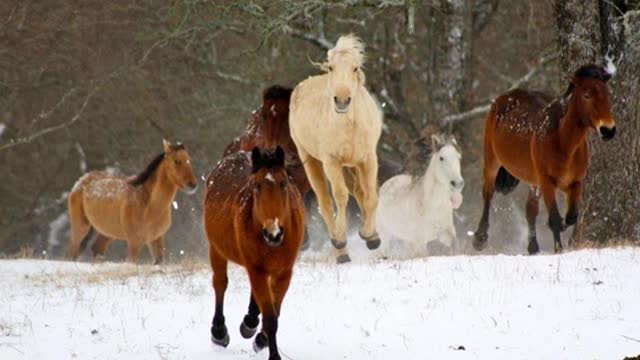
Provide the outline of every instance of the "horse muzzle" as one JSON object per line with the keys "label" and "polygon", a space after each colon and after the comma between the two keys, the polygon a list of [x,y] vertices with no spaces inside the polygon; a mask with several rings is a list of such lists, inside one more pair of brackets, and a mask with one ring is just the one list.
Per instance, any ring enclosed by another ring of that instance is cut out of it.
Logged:
{"label": "horse muzzle", "polygon": [[334,108],[337,114],[344,114],[348,112],[349,106],[351,102],[351,97],[348,97],[345,99],[338,98],[337,96],[334,96]]}
{"label": "horse muzzle", "polygon": [[606,141],[610,140],[615,136],[616,130],[616,126],[614,125],[613,127],[609,128],[604,126],[600,126],[599,129],[600,136],[602,140]]}
{"label": "horse muzzle", "polygon": [[266,243],[271,247],[276,247],[280,246],[283,242],[284,234],[284,229],[278,226],[276,229],[262,229],[262,235]]}

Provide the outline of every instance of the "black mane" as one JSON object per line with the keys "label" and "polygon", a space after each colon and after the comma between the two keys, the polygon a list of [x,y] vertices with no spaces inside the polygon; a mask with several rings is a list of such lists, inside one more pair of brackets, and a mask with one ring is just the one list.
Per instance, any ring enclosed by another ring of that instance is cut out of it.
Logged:
{"label": "black mane", "polygon": [[263,101],[270,100],[289,100],[293,89],[278,85],[274,85],[264,90]]}
{"label": "black mane", "polygon": [[592,64],[588,64],[590,65],[585,65],[580,67],[579,69],[575,71],[574,76],[577,77],[590,78],[606,82],[611,78],[611,74],[605,70],[606,69],[601,66],[596,65]]}
{"label": "black mane", "polygon": [[147,166],[142,172],[137,175],[132,179],[128,181],[131,185],[135,186],[139,186],[145,183],[152,175],[157,169],[161,163],[165,156],[164,152],[156,156]]}

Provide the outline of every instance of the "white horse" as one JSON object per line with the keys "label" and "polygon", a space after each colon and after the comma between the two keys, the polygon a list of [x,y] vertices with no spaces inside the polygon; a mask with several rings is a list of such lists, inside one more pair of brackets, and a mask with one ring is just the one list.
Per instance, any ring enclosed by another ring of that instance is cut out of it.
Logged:
{"label": "white horse", "polygon": [[[429,165],[423,177],[415,178],[404,174],[395,176],[384,183],[381,188],[377,214],[377,230],[392,254],[399,248],[403,248],[413,255],[420,255],[428,252],[426,248],[437,244],[428,244],[434,241],[438,241],[449,249],[453,249],[456,233],[453,222],[453,210],[458,208],[462,202],[462,197],[461,193],[464,183],[460,170],[461,153],[454,138],[444,139],[435,135],[431,137],[433,151]],[[401,240],[402,243],[388,240]]]}
{"label": "white horse", "polygon": [[[354,195],[363,215],[363,221],[360,228],[360,236],[365,240],[369,249],[376,249],[381,244],[376,229],[377,183],[378,161],[375,149],[381,135],[382,115],[379,105],[365,88],[365,77],[362,67],[364,60],[364,44],[355,36],[347,35],[339,38],[335,47],[327,52],[327,61],[319,65],[325,74],[311,77],[298,84],[291,96],[289,121],[291,133],[311,186],[317,197],[321,215],[327,227],[336,252],[338,263],[350,261],[346,246],[346,208],[349,194]],[[337,210],[334,217],[334,209],[327,185],[328,179]]]}

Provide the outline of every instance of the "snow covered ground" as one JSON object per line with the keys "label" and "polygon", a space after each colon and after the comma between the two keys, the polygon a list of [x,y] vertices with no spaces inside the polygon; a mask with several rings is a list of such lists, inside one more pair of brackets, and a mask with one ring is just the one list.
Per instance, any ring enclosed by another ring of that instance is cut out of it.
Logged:
{"label": "snow covered ground", "polygon": [[[557,256],[455,256],[401,261],[381,260],[363,250],[364,243],[351,243],[353,263],[337,267],[332,261],[305,256],[297,265],[280,321],[279,344],[284,359],[619,359],[640,354],[640,248],[626,248],[576,251]],[[0,359],[267,359],[267,352],[254,354],[249,340],[242,339],[238,332],[238,326],[247,308],[249,294],[248,281],[242,268],[232,266],[225,307],[232,342],[227,349],[215,347],[209,342],[209,329],[213,311],[213,294],[210,284],[210,272],[205,264],[156,267],[107,263],[97,264],[34,260],[2,260],[0,267]]]}

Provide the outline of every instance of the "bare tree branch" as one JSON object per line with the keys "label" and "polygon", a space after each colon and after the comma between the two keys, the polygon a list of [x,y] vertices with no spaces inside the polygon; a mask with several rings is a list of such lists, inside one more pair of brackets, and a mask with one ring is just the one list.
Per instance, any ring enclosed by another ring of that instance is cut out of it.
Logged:
{"label": "bare tree branch", "polygon": [[[513,90],[530,81],[545,65],[554,60],[559,58],[560,53],[556,52],[550,55],[541,57],[537,62],[536,66],[530,68],[530,70],[524,75],[516,80],[509,86],[508,90]],[[485,113],[490,109],[491,103],[485,103],[487,104],[479,105],[462,113],[452,114],[448,115],[441,119],[441,123],[442,125],[472,118]]]}

